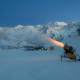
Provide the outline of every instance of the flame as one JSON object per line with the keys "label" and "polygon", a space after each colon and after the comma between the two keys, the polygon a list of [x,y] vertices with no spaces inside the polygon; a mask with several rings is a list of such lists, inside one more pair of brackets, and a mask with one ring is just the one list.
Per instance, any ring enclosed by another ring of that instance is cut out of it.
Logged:
{"label": "flame", "polygon": [[64,44],[63,43],[51,38],[49,38],[50,41],[56,45],[61,46],[59,47],[64,47]]}

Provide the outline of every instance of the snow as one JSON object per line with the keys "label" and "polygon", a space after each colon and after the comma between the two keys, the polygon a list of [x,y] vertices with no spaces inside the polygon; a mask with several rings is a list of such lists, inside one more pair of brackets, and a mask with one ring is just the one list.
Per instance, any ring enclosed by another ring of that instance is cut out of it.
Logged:
{"label": "snow", "polygon": [[24,27],[22,25],[19,25],[13,29],[20,29]]}
{"label": "snow", "polygon": [[77,29],[80,25],[80,22],[72,22],[68,24],[64,22],[51,22],[47,25],[43,26],[44,25],[31,26],[27,26],[17,25],[16,27],[12,28],[7,27],[1,28],[0,26],[0,36],[1,34],[0,38],[4,41],[1,42],[0,40],[0,46],[1,44],[5,45],[6,42],[9,43],[10,46],[18,46],[15,44],[19,43],[20,44],[19,42],[23,42],[22,43],[20,46],[24,45],[25,42],[27,44],[28,43],[32,44],[32,40],[33,42],[34,40],[36,36],[36,35],[40,38],[41,38],[39,34],[40,33],[41,34],[45,34],[50,37],[55,38],[53,39],[59,40],[60,36],[60,35],[64,38],[65,38],[70,35],[77,30]]}
{"label": "snow", "polygon": [[63,25],[63,26],[67,25],[67,23],[63,22],[55,22],[59,25]]}
{"label": "snow", "polygon": [[[80,63],[78,60],[77,62],[73,61],[69,62],[71,60],[67,58],[65,60],[65,57],[61,63],[61,61],[60,57],[63,53],[64,51],[62,47],[55,46],[54,44],[45,44],[47,45],[43,45],[48,48],[48,50],[29,51],[25,51],[25,49],[24,48],[16,49],[0,49],[0,80],[80,80]],[[21,44],[30,45],[32,44],[27,43],[27,41],[33,41],[33,43],[36,42],[40,44],[43,42],[43,43],[47,43],[50,41],[48,40],[47,42],[47,36],[41,34],[41,33],[37,31],[40,30],[44,27],[39,25],[35,27],[31,26],[22,26],[20,25],[16,27],[16,31],[14,28],[5,28],[4,31],[1,27],[0,32],[1,30],[0,37],[0,45],[11,45],[9,44],[16,45],[19,41]],[[50,30],[51,30],[55,33],[55,37],[59,36],[60,34],[60,33],[65,37],[62,41],[62,43],[66,44],[66,43],[70,46],[71,46],[75,49],[76,47],[76,54],[79,54],[80,56],[80,36],[78,36],[77,29],[78,28],[77,25],[79,26],[80,22],[79,24],[74,22],[72,22],[66,26],[56,27],[53,28],[49,27],[46,34],[50,35]],[[54,46],[54,50],[50,51],[49,48],[51,48],[48,46]],[[6,36],[5,34],[6,32]],[[4,38],[3,36],[4,34]],[[19,39],[16,39],[17,38]]]}
{"label": "snow", "polygon": [[50,22],[46,25],[49,27],[60,27],[68,25],[67,23],[63,22],[59,22],[55,21],[57,22]]}
{"label": "snow", "polygon": [[63,59],[63,63],[62,61],[61,63],[60,56],[62,53],[63,49],[58,47],[58,48],[52,51],[42,51],[44,50],[36,51],[25,51],[21,49],[15,50],[0,50],[0,80],[54,80],[52,79],[57,80],[80,80],[80,74],[79,76],[80,70],[80,64],[79,64],[80,62],[68,62],[67,63],[68,59]]}
{"label": "snow", "polygon": [[[44,50],[34,51],[24,51],[23,47],[22,49],[18,49],[4,50],[0,49],[0,80],[54,80],[52,79],[57,80],[80,80],[80,74],[79,76],[80,70],[80,64],[79,64],[80,62],[76,62],[72,61],[73,62],[67,62],[71,60],[67,59],[63,59],[63,60],[61,63],[60,55],[62,55],[64,51],[63,48],[56,46],[53,51],[48,50],[42,51]],[[79,44],[80,46],[79,40],[80,42],[80,37],[78,36],[76,32],[72,35],[72,36],[68,38],[68,37],[63,40],[64,45],[67,41],[67,43],[69,46],[73,46],[74,49],[76,46],[76,53],[80,55]],[[75,34],[75,39],[74,37]],[[47,44],[46,47],[48,46]]]}

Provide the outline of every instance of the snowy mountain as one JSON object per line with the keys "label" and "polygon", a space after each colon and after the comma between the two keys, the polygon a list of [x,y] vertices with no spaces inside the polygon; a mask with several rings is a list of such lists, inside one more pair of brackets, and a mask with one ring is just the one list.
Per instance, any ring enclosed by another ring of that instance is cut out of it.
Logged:
{"label": "snowy mountain", "polygon": [[67,23],[63,22],[50,22],[45,26],[52,27],[59,27],[67,25]]}
{"label": "snowy mountain", "polygon": [[19,25],[13,28],[6,27],[4,28],[0,27],[0,45],[5,45],[14,46],[18,46],[29,45],[27,44],[31,45],[31,44],[35,45],[39,44],[37,45],[43,45],[41,44],[47,43],[44,35],[42,34],[44,34],[55,39],[59,41],[61,41],[67,37],[72,35],[73,33],[77,31],[77,30],[80,26],[80,22],[72,22],[68,24],[63,22],[54,22],[56,23],[51,22],[46,25],[44,27],[43,25],[31,26],[25,26]]}

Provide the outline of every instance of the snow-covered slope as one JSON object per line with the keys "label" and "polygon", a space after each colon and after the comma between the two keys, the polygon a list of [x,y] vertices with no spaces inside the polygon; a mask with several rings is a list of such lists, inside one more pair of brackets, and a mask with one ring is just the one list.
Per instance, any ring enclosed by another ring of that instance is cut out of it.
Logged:
{"label": "snow-covered slope", "polygon": [[[31,51],[25,51],[22,49],[14,50],[16,49],[8,50],[1,50],[0,48],[0,80],[80,80],[80,61],[75,62],[75,61],[68,62],[71,60],[67,58],[65,59],[64,57],[62,62],[61,63],[60,55],[62,55],[64,51],[63,48],[57,47],[52,51],[48,50]],[[77,32],[74,33],[70,36],[72,37],[66,37],[63,41],[63,43],[68,43],[69,46],[73,46],[75,48],[76,46],[76,54],[79,54],[80,56],[80,48],[79,50],[80,46],[79,47],[80,43],[80,36],[77,35]]]}
{"label": "snow-covered slope", "polygon": [[[16,46],[16,44],[18,44],[22,46],[22,45],[26,44],[27,46],[27,43],[31,43],[29,44],[35,43],[33,44],[41,43],[39,45],[43,42],[44,44],[44,39],[41,38],[43,38],[42,35],[42,34],[46,34],[46,35],[55,39],[59,41],[61,41],[67,37],[73,34],[77,29],[78,28],[80,27],[80,22],[72,22],[68,24],[63,22],[54,22],[56,23],[50,22],[50,23],[44,26],[40,25],[34,26],[25,26],[19,25],[13,28],[6,27],[4,28],[0,27],[0,45],[7,45]],[[40,40],[41,39],[43,40]]]}

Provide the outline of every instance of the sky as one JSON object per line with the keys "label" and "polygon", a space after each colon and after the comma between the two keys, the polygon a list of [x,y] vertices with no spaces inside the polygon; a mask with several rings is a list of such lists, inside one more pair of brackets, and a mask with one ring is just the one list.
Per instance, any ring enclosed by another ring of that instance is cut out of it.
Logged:
{"label": "sky", "polygon": [[49,23],[50,22],[56,22],[56,21],[60,22],[64,22],[68,23],[74,21],[75,21],[79,22],[80,20],[80,0],[0,0],[0,27],[14,27],[18,25],[24,25],[22,26],[32,25],[34,26],[39,25],[45,25]]}

